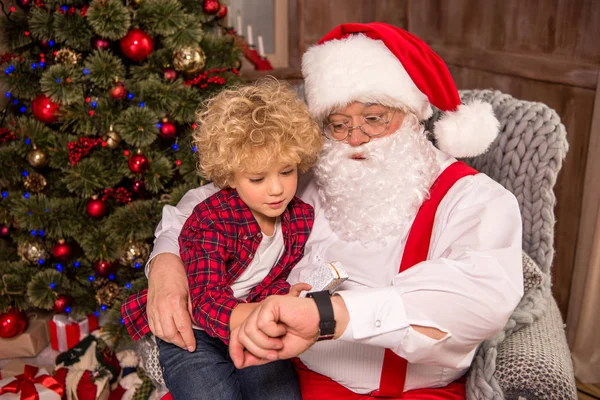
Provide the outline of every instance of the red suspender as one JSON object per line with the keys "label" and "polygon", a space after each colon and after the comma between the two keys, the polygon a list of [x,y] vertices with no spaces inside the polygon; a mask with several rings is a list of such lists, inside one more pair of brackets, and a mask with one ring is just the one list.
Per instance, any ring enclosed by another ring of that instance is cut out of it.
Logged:
{"label": "red suspender", "polygon": [[[407,240],[399,270],[401,272],[427,259],[436,211],[441,201],[452,186],[460,179],[466,176],[477,174],[478,172],[463,162],[457,161],[445,169],[436,180],[430,190],[430,197],[421,206],[413,223]],[[407,361],[390,350],[386,348],[383,363],[379,389],[372,394],[379,397],[402,397],[405,383],[407,367]]]}

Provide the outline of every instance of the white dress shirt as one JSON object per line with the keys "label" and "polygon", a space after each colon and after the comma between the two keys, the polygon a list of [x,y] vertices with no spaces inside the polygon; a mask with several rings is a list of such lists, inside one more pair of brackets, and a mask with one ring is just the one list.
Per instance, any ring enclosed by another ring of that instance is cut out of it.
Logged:
{"label": "white dress shirt", "polygon": [[[384,349],[389,348],[409,362],[404,391],[427,387],[442,387],[463,375],[467,371],[479,344],[501,330],[523,294],[521,254],[522,224],[517,201],[510,192],[484,174],[464,177],[453,186],[442,201],[437,211],[427,260],[399,274],[398,270],[407,237],[389,237],[383,242],[365,244],[343,241],[331,229],[322,209],[314,180],[309,180],[298,192],[299,197],[315,207],[315,223],[305,249],[305,255],[287,279],[292,284],[302,281],[316,265],[326,261],[340,261],[350,277],[337,292],[343,297],[350,316],[348,327],[339,340],[317,343],[299,357],[311,369],[327,376],[358,393],[368,393],[379,388]],[[218,191],[212,184],[188,192],[176,207],[164,206],[162,219],[156,230],[155,246],[151,257],[164,252],[179,254],[178,236],[182,226],[196,204]],[[434,327],[446,333],[444,339],[436,340],[415,331],[410,325]],[[436,149],[437,159],[442,171],[456,160]]]}

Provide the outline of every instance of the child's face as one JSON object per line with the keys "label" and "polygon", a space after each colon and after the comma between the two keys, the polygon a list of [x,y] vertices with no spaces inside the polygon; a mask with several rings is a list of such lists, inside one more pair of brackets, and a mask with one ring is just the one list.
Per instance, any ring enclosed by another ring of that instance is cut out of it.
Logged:
{"label": "child's face", "polygon": [[298,174],[296,164],[278,164],[270,165],[266,170],[259,172],[246,171],[242,172],[237,171],[234,175],[233,182],[229,185],[236,190],[242,200],[249,207],[260,226],[263,231],[270,232],[277,217],[283,213],[289,203],[296,194]]}

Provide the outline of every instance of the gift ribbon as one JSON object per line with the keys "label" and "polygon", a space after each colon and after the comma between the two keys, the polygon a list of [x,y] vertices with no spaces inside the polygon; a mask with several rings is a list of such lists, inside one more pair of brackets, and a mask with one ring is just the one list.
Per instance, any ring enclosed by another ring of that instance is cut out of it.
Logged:
{"label": "gift ribbon", "polygon": [[63,388],[58,381],[49,375],[46,374],[35,377],[40,369],[26,364],[24,368],[24,373],[14,377],[15,379],[1,388],[0,389],[0,395],[7,393],[21,393],[20,400],[39,400],[39,395],[35,386],[36,383],[41,385],[57,393],[62,399],[63,392]]}

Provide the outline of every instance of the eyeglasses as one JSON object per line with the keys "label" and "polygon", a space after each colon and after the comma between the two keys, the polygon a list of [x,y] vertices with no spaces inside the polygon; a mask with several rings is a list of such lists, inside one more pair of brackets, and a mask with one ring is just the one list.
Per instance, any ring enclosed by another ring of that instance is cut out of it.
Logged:
{"label": "eyeglasses", "polygon": [[367,136],[371,138],[381,135],[385,132],[395,113],[395,109],[387,121],[381,116],[364,116],[362,125],[355,126],[350,126],[343,122],[332,122],[326,125],[323,129],[323,133],[326,138],[335,141],[344,141],[352,134],[352,130],[359,129]]}

